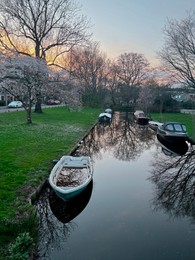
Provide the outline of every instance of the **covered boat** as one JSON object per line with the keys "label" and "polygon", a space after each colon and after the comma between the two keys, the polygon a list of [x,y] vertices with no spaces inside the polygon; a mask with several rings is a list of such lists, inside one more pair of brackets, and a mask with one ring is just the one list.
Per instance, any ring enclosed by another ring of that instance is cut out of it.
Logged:
{"label": "covered boat", "polygon": [[73,197],[79,194],[85,189],[92,179],[93,173],[93,167],[92,162],[90,157],[86,156],[74,157],[76,156],[63,156],[56,164],[53,168],[50,174],[49,179],[49,183],[52,188],[56,194],[56,195],[65,200]]}
{"label": "covered boat", "polygon": [[112,118],[112,115],[109,113],[107,113],[103,112],[105,113],[101,113],[100,112],[99,117],[98,119],[99,123],[110,123]]}
{"label": "covered boat", "polygon": [[106,108],[105,110],[105,114],[106,113],[112,114],[112,109],[110,108]]}
{"label": "covered boat", "polygon": [[144,126],[148,125],[148,123],[150,119],[143,111],[139,110],[136,110],[134,114],[136,122],[138,125]]}
{"label": "covered boat", "polygon": [[189,139],[189,138],[188,134],[186,130],[186,126],[182,123],[176,122],[166,122],[159,126],[157,130],[157,133],[159,136],[167,141],[172,142],[184,141],[188,141]]}

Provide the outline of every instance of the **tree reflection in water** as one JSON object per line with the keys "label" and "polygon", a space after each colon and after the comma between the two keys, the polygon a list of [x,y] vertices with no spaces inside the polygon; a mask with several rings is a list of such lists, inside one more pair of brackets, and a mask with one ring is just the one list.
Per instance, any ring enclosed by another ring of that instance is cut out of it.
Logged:
{"label": "tree reflection in water", "polygon": [[115,158],[121,160],[126,161],[133,160],[140,156],[143,151],[149,149],[154,142],[155,138],[155,133],[146,127],[139,128],[133,121],[133,113],[115,113],[111,125],[105,125],[97,124],[96,126],[89,134],[84,140],[82,145],[79,149],[78,154],[87,155],[96,158],[101,159],[103,156],[105,151],[109,151],[113,153]]}
{"label": "tree reflection in water", "polygon": [[[139,128],[133,121],[133,114],[129,113],[115,113],[111,124],[105,125],[97,124],[82,141],[72,155],[83,155],[91,156],[92,160],[103,158],[105,150],[112,152],[115,158],[120,160],[127,161],[134,160],[139,157],[142,153],[153,145],[155,141],[155,136],[154,132],[147,128]],[[39,199],[36,203],[37,214],[39,218],[39,246],[38,250],[40,255],[38,259],[49,259],[50,254],[53,249],[60,250],[63,243],[67,240],[70,235],[78,227],[72,220],[79,214],[80,214],[89,202],[92,190],[92,186],[89,186],[87,191],[89,195],[81,197],[77,197],[73,203],[61,201],[50,193],[53,193],[48,186],[42,193]],[[83,208],[81,210],[81,204]]]}
{"label": "tree reflection in water", "polygon": [[[58,250],[62,250],[62,242],[66,241],[70,235],[77,227],[76,223],[72,222],[65,224],[58,221],[58,224],[56,217],[52,212],[50,208],[48,197],[49,197],[49,193],[51,192],[49,187],[42,192],[42,193],[39,199],[36,204],[36,208],[39,219],[39,238],[38,255],[38,259],[49,259],[49,256],[51,252],[54,248]],[[57,224],[57,229],[56,227]]]}
{"label": "tree reflection in water", "polygon": [[156,210],[162,209],[172,217],[181,217],[185,216],[189,217],[192,223],[195,223],[195,150],[192,146],[185,155],[181,156],[172,157],[168,157],[160,152],[156,154],[155,161],[153,167],[152,175],[150,179],[155,185],[156,190],[156,194],[154,199],[153,204]]}

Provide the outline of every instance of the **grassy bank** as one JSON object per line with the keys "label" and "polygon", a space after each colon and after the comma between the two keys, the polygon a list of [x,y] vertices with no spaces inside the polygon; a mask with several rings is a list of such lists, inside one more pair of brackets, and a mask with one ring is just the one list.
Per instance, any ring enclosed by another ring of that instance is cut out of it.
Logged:
{"label": "grassy bank", "polygon": [[[33,125],[26,125],[26,115],[25,111],[5,113],[0,113],[0,147],[1,151],[0,170],[0,249],[20,233],[24,231],[34,232],[34,223],[36,220],[33,216],[33,207],[29,205],[28,200],[29,196],[36,188],[41,183],[46,179],[52,166],[51,161],[59,158],[65,154],[69,154],[71,150],[92,126],[97,119],[99,113],[99,109],[88,109],[86,108],[79,112],[70,112],[64,107],[44,109],[42,114],[37,114],[33,113]],[[31,214],[30,222],[28,218]]]}

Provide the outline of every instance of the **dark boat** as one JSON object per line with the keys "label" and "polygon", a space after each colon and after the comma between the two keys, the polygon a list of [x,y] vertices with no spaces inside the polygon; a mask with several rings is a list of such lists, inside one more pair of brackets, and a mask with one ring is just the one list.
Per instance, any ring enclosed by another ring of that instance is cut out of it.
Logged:
{"label": "dark boat", "polygon": [[181,156],[185,154],[188,151],[189,147],[187,142],[182,140],[174,141],[176,142],[171,142],[162,137],[161,135],[157,134],[157,138],[162,148],[163,153],[169,156],[176,156],[180,155]]}
{"label": "dark boat", "polygon": [[134,114],[136,122],[138,125],[144,126],[148,125],[150,118],[147,116],[146,116],[144,112],[140,110],[141,111],[137,110]]}
{"label": "dark boat", "polygon": [[189,138],[188,134],[186,130],[186,126],[184,124],[177,122],[166,122],[159,126],[157,130],[157,134],[166,141],[172,142],[174,143],[180,141],[188,141],[189,139]]}

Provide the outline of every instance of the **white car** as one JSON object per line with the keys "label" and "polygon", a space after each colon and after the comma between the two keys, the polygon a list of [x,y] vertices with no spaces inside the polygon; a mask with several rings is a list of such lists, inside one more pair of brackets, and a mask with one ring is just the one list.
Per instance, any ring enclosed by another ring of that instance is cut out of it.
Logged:
{"label": "white car", "polygon": [[8,108],[18,108],[23,107],[23,105],[21,101],[13,101],[8,104]]}

